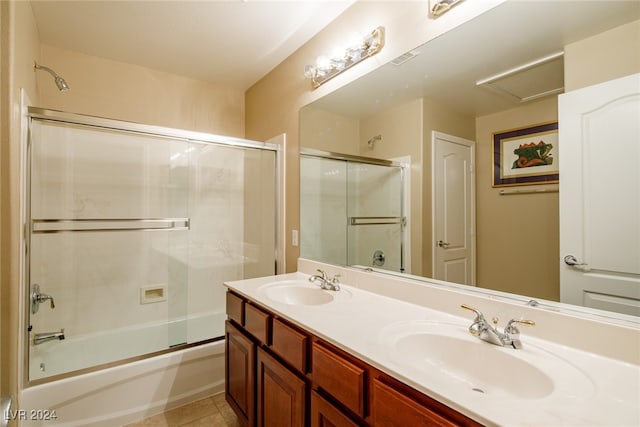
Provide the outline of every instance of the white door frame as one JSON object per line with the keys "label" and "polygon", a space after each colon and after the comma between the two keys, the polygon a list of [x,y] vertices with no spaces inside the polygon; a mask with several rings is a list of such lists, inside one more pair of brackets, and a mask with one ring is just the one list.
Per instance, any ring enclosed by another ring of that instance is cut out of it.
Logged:
{"label": "white door frame", "polygon": [[436,266],[437,239],[436,230],[436,181],[435,177],[436,163],[436,139],[443,139],[451,142],[469,147],[471,151],[470,178],[471,179],[470,210],[471,222],[470,226],[471,232],[470,244],[471,256],[471,281],[470,285],[476,286],[476,210],[476,171],[475,164],[476,142],[459,137],[436,131],[432,131],[431,144],[431,203],[432,249],[432,271],[435,276]]}
{"label": "white door frame", "polygon": [[[277,175],[276,192],[277,217],[276,220],[276,257],[276,274],[283,274],[287,272],[286,257],[286,245],[287,241],[286,222],[286,184],[287,180],[286,155],[287,141],[285,132],[269,139],[265,142],[278,145],[279,148],[276,154],[276,171]],[[292,230],[292,246],[298,247],[298,230]]]}

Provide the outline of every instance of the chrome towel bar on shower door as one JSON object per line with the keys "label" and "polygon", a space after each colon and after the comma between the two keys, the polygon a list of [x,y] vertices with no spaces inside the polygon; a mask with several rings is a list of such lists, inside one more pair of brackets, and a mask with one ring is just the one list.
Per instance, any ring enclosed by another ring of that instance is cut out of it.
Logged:
{"label": "chrome towel bar on shower door", "polygon": [[190,218],[135,218],[133,219],[32,219],[31,232],[35,234],[40,233],[83,232],[129,231],[173,231],[188,230],[190,227]]}
{"label": "chrome towel bar on shower door", "polygon": [[349,220],[350,225],[378,225],[397,224],[406,225],[406,217],[373,217],[375,216],[367,217],[360,216],[358,217],[350,217]]}

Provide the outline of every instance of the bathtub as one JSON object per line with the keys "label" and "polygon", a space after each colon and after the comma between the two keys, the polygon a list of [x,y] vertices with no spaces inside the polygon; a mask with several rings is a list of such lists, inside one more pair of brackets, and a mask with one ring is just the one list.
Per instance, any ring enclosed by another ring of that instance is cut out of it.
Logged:
{"label": "bathtub", "polygon": [[[99,426],[112,427],[139,420],[224,390],[224,340],[219,340],[131,362],[24,388],[20,394],[19,405],[12,413],[13,418],[18,419],[20,426]],[[77,368],[89,363],[93,366],[100,363],[101,351],[86,352],[92,345],[90,337],[79,338],[51,343],[59,347],[46,349],[47,343],[42,344],[38,354],[32,359],[31,380],[41,378],[40,363],[44,363],[46,375],[56,375],[55,370],[68,370],[68,363]],[[123,337],[119,334],[119,345],[112,347],[118,351],[126,352],[139,343],[140,331],[134,330],[124,341],[131,345],[123,345]],[[144,331],[144,339],[154,347],[163,341],[157,330]],[[84,359],[91,353],[98,359],[89,361]],[[102,336],[101,347],[106,342]],[[203,318],[197,318],[196,322],[202,322]],[[217,319],[216,324],[224,324]],[[55,420],[51,417],[55,412]]]}

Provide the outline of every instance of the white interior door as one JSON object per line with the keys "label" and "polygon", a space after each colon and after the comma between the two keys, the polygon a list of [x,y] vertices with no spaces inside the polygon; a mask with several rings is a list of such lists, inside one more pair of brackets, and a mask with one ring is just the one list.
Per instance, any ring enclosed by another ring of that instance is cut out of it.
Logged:
{"label": "white interior door", "polygon": [[433,264],[434,278],[462,284],[475,285],[475,142],[433,131],[432,136],[433,154],[432,158],[433,208],[433,235],[434,239]]}
{"label": "white interior door", "polygon": [[560,216],[560,271],[561,301],[564,302],[640,316],[640,172],[640,73],[564,94],[559,97]]}

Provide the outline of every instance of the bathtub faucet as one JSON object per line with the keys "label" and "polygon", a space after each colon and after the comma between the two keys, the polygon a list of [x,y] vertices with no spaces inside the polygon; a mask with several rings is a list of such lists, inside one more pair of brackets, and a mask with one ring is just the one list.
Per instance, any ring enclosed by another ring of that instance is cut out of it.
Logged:
{"label": "bathtub faucet", "polygon": [[48,341],[57,340],[65,340],[64,329],[61,329],[60,332],[52,332],[40,333],[36,333],[34,337],[34,345],[38,345]]}

